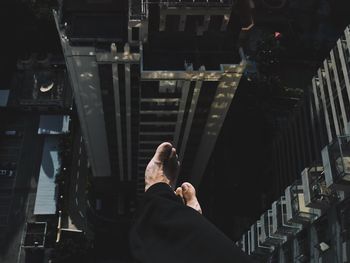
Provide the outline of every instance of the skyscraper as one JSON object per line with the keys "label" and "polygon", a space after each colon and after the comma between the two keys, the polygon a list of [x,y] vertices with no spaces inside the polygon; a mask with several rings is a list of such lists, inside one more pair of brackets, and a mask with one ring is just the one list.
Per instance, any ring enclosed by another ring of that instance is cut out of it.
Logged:
{"label": "skyscraper", "polygon": [[316,74],[312,79],[311,86],[302,103],[298,106],[280,135],[274,142],[273,147],[274,174],[276,178],[276,194],[282,194],[248,231],[243,236],[239,243],[246,252],[259,258],[263,258],[279,262],[348,262],[350,257],[350,216],[350,136],[349,132],[350,96],[349,62],[350,54],[350,28],[346,27],[343,35],[338,39],[335,47],[331,50],[329,55],[322,63]]}
{"label": "skyscraper", "polygon": [[336,44],[327,57],[322,63],[316,74],[312,79],[311,84],[304,99],[291,116],[288,125],[274,142],[273,158],[274,162],[274,172],[280,185],[276,187],[281,189],[295,180],[300,171],[311,163],[316,161],[320,162],[322,158],[321,154],[321,150],[327,145],[337,138],[337,136],[350,134],[350,91],[349,68],[350,33],[349,26],[344,30],[344,34],[338,39]]}
{"label": "skyscraper", "polygon": [[81,1],[63,1],[58,12],[54,14],[73,90],[81,127],[94,177],[116,177],[120,183],[127,182],[137,182],[137,191],[141,194],[144,190],[144,170],[157,145],[164,141],[171,141],[177,149],[182,164],[180,178],[199,184],[240,80],[246,64],[243,51],[237,45],[240,32],[248,30],[253,26],[253,22],[248,1],[157,1],[153,2],[135,1]]}

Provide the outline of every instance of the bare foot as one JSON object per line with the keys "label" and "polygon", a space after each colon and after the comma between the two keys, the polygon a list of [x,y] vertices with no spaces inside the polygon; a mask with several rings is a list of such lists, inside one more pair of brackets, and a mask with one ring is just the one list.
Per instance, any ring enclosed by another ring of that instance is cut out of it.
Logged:
{"label": "bare foot", "polygon": [[193,185],[187,182],[186,182],[176,189],[175,193],[183,199],[184,203],[188,206],[192,208],[201,214],[202,214],[202,211],[200,205],[196,196],[196,191]]}
{"label": "bare foot", "polygon": [[151,186],[156,183],[163,182],[169,184],[174,190],[178,174],[179,164],[178,157],[176,153],[176,149],[172,145],[172,144],[168,142],[163,142],[165,143],[160,144],[157,149],[155,154],[148,164],[145,171],[145,192]]}

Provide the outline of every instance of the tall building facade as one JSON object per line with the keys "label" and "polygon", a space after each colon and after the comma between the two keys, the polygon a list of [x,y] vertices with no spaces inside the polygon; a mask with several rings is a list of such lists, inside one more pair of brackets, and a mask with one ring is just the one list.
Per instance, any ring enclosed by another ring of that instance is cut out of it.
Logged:
{"label": "tall building facade", "polygon": [[276,192],[282,195],[274,202],[269,210],[262,214],[258,221],[243,235],[241,240],[237,242],[247,253],[269,262],[350,262],[350,135],[349,131],[350,103],[350,83],[349,79],[350,65],[350,29],[348,26],[326,59],[322,63],[311,83],[311,87],[303,102],[298,105],[289,120],[287,126],[273,143],[273,170],[276,177]]}
{"label": "tall building facade", "polygon": [[340,135],[345,135],[350,134],[350,100],[349,59],[350,39],[349,28],[347,27],[344,32],[343,36],[338,40],[335,47],[330,51],[329,55],[322,63],[306,92],[306,96],[295,109],[294,113],[290,117],[287,126],[275,140],[273,147],[273,159],[274,166],[273,171],[278,181],[277,189],[282,189],[296,179],[299,172],[312,162],[316,161],[320,162],[322,158],[321,153],[322,149]]}
{"label": "tall building facade", "polygon": [[248,30],[254,25],[250,12],[249,1],[235,1],[231,0],[217,1],[90,1],[80,0],[78,1],[63,1],[58,11],[54,14],[69,74],[82,131],[93,176],[97,178],[115,178],[119,184],[135,182],[139,193],[144,192],[144,170],[157,145],[164,141],[171,141],[176,148],[182,163],[180,177],[199,185],[219,133],[245,67],[244,53],[237,44],[240,33]]}

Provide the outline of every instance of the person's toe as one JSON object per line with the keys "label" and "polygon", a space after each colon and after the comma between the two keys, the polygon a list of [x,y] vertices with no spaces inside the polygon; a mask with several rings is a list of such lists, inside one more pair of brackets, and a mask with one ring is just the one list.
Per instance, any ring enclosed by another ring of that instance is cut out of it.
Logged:
{"label": "person's toe", "polygon": [[197,211],[202,214],[202,211],[199,203],[196,196],[196,191],[193,185],[187,182],[186,182],[181,185],[183,198],[184,199],[187,206],[191,207]]}
{"label": "person's toe", "polygon": [[168,176],[170,180],[176,179],[179,168],[179,164],[175,148],[172,148],[168,159],[164,161],[165,166],[164,167],[164,171],[167,177]]}
{"label": "person's toe", "polygon": [[181,185],[181,186],[184,197],[187,200],[185,201],[190,201],[194,199],[195,197],[196,199],[196,193],[195,189],[192,184],[191,184],[187,182],[186,182]]}
{"label": "person's toe", "polygon": [[163,162],[169,158],[172,150],[172,144],[168,142],[164,142],[158,146],[154,156],[153,157],[154,161],[162,163]]}
{"label": "person's toe", "polygon": [[178,160],[178,156],[176,152],[176,149],[174,148],[172,148],[169,158],[169,163],[172,167],[173,169],[177,169],[179,165],[180,164]]}
{"label": "person's toe", "polygon": [[180,197],[181,197],[182,201],[185,203],[184,199],[183,198],[182,188],[180,187],[178,187],[175,192],[176,195]]}
{"label": "person's toe", "polygon": [[177,187],[176,192],[175,190],[176,195],[183,197],[182,196],[182,188],[181,187]]}

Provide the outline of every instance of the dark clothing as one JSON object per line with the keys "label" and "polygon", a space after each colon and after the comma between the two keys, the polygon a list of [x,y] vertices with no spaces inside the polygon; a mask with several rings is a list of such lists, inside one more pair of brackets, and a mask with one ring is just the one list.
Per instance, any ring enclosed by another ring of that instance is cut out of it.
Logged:
{"label": "dark clothing", "polygon": [[130,241],[131,252],[135,262],[140,263],[205,263],[209,262],[218,263],[249,263],[253,261],[245,254],[227,237],[203,216],[193,209],[184,205],[182,201],[166,183],[157,183],[149,188],[145,194],[138,210],[135,223],[131,230]]}

